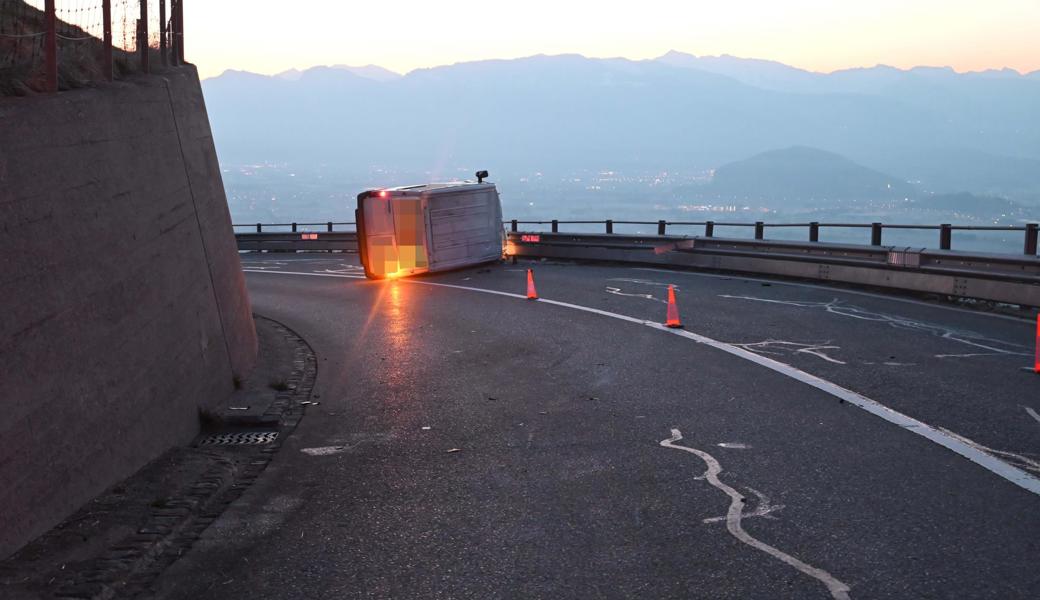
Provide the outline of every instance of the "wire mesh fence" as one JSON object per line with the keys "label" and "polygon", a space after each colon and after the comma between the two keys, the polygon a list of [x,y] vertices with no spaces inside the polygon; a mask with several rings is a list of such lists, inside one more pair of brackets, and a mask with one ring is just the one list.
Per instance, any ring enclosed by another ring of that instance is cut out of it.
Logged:
{"label": "wire mesh fence", "polygon": [[181,0],[0,0],[0,95],[18,95],[74,88],[180,62],[181,55],[176,51],[174,31],[181,32],[178,23]]}

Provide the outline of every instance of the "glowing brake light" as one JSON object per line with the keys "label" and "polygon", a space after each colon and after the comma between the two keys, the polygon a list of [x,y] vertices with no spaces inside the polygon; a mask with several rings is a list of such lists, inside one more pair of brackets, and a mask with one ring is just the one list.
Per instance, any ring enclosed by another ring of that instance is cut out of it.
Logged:
{"label": "glowing brake light", "polygon": [[383,190],[382,190],[378,192],[378,196],[381,198],[386,198],[388,195],[387,191]]}

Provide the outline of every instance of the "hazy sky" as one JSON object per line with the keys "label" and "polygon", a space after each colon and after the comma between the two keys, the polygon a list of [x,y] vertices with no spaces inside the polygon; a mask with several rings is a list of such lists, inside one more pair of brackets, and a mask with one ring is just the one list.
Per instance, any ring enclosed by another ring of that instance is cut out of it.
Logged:
{"label": "hazy sky", "polygon": [[187,59],[198,65],[204,78],[231,68],[267,73],[326,64],[376,64],[401,72],[422,67],[489,58],[511,58],[536,54],[578,53],[595,57],[652,58],[672,49],[699,55],[727,54],[776,60],[806,69],[824,71],[882,63],[900,67],[919,65],[951,66],[960,71],[1009,67],[1025,72],[1040,70],[1040,0],[640,0],[631,2],[547,0],[441,0],[437,2],[314,0],[188,0],[185,5]]}

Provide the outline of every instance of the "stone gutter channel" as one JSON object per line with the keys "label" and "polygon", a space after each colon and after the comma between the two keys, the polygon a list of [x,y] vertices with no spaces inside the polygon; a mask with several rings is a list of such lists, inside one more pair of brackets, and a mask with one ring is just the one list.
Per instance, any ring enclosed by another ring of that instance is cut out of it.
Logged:
{"label": "stone gutter channel", "polygon": [[[75,514],[0,564],[0,596],[6,600],[23,600],[47,598],[105,600],[115,598],[131,598],[143,594],[167,567],[188,551],[208,526],[258,478],[303,417],[313,391],[317,368],[314,352],[295,332],[275,321],[257,316],[256,323],[261,342],[261,357],[242,394],[235,393],[228,408],[204,418],[203,431],[191,446],[174,448],[78,510]],[[236,406],[243,398],[249,398],[257,408]],[[238,443],[212,443],[231,440]]]}

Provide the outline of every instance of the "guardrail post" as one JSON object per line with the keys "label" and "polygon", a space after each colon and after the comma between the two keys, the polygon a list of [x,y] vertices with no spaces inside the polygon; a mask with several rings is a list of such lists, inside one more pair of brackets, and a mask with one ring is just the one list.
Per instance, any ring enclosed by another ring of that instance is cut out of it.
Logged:
{"label": "guardrail post", "polygon": [[666,221],[662,220],[658,220],[658,227],[657,234],[660,235],[665,235],[666,229]]}
{"label": "guardrail post", "polygon": [[511,231],[513,232],[517,232],[518,230],[518,222],[516,219],[512,219],[514,220],[511,220]]}
{"label": "guardrail post", "polygon": [[756,221],[754,227],[754,236],[756,240],[760,240],[764,239],[764,223],[760,221]]}
{"label": "guardrail post", "polygon": [[940,249],[945,250],[951,250],[952,234],[952,226],[949,224],[940,224]]}
{"label": "guardrail post", "polygon": [[877,222],[871,224],[871,246],[880,246],[882,238],[882,224]]}
{"label": "guardrail post", "polygon": [[714,221],[707,221],[705,224],[705,237],[713,237],[714,231],[714,225],[715,225]]}
{"label": "guardrail post", "polygon": [[44,47],[45,61],[46,91],[51,93],[58,92],[57,75],[57,45],[56,22],[56,13],[55,0],[46,0],[45,5],[45,34]]}
{"label": "guardrail post", "polygon": [[607,234],[613,234],[613,221],[609,219],[605,221],[606,231]]}
{"label": "guardrail post", "polygon": [[1038,248],[1038,232],[1040,232],[1040,224],[1034,223],[1030,223],[1025,225],[1025,233],[1024,254],[1031,256],[1036,256]]}
{"label": "guardrail post", "polygon": [[558,232],[558,220],[555,219],[551,221],[551,230],[554,234]]}
{"label": "guardrail post", "polygon": [[333,224],[331,221],[326,223],[328,232],[333,232]]}
{"label": "guardrail post", "polygon": [[260,223],[256,223],[256,232],[258,233],[262,233],[262,224]]}
{"label": "guardrail post", "polygon": [[809,227],[809,242],[819,242],[819,222],[810,222]]}
{"label": "guardrail post", "polygon": [[295,222],[291,223],[291,232],[297,232],[297,224],[298,223]]}

